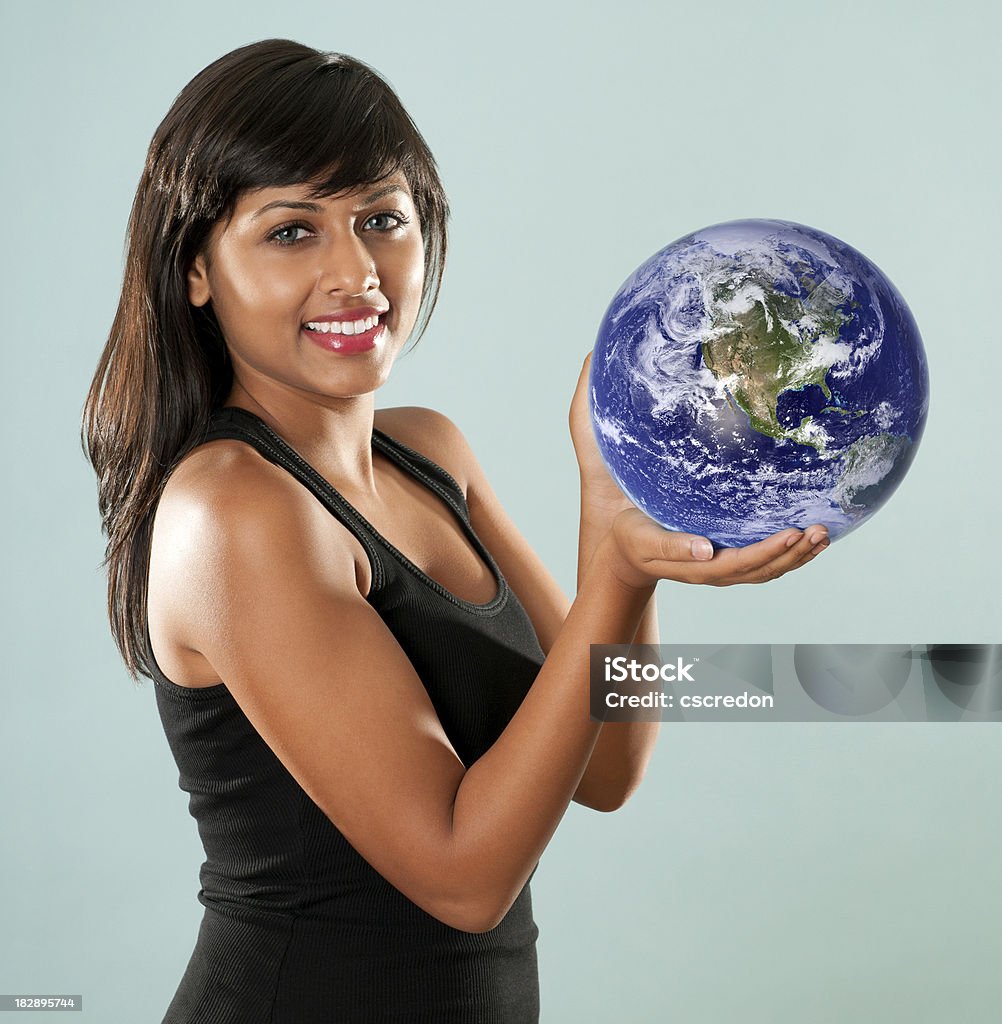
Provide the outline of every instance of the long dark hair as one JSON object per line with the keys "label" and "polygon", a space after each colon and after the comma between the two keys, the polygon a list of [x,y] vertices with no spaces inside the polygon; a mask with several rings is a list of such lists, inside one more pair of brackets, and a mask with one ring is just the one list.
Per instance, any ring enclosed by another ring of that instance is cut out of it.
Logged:
{"label": "long dark hair", "polygon": [[212,411],[226,400],[232,385],[232,370],[211,304],[197,309],[188,302],[186,272],[217,221],[230,215],[242,191],[307,182],[320,198],[379,181],[397,170],[406,176],[423,232],[425,279],[415,338],[423,334],[438,297],[447,246],[448,204],[432,154],[391,87],[369,66],[344,54],[322,52],[292,41],[272,39],[237,48],[202,70],[179,94],[152,139],[130,215],[123,286],[116,316],[85,402],[81,438],[85,453],[97,473],[99,509],[107,538],[108,610],[112,633],[132,678],[151,675],[146,643],[148,570],[153,517],[164,483],[179,462],[203,436]]}

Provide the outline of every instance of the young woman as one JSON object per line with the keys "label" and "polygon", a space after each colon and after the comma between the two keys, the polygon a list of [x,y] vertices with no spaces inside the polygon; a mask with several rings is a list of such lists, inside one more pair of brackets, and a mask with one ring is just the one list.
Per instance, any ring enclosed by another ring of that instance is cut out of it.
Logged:
{"label": "young woman", "polygon": [[589,643],[658,641],[653,594],[658,579],[719,585],[770,580],[810,560],[825,544],[824,528],[789,530],[749,548],[713,551],[706,540],[663,530],[624,500],[603,466],[588,422],[585,360],[569,417],[582,488],[578,594],[571,605],[501,507],[458,428],[442,414],[420,407],[375,410],[374,397],[410,336],[422,333],[435,303],[446,251],[447,203],[432,156],[391,89],[364,63],[272,39],[238,49],[206,68],[182,91],[153,138],[130,218],[127,264],[119,309],[84,409],[86,445],[100,482],[100,507],[108,536],[109,610],[114,635],[130,672],[152,677],[161,719],[205,847],[199,898],[205,909],[197,943],[165,1022],[297,1024],[366,1020],[531,1022],[538,1019],[538,983],[529,879],[571,799],[601,811],[620,807],[640,781],[656,735],[657,723],[598,724],[588,713]]}

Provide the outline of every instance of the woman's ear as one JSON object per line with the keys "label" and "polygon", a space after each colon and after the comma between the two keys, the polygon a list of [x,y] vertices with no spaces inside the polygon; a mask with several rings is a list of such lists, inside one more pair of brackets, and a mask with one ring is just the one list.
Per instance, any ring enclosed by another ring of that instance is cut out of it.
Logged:
{"label": "woman's ear", "polygon": [[187,273],[187,289],[189,302],[196,307],[203,307],[211,297],[208,280],[206,263],[203,254],[199,253],[192,262]]}

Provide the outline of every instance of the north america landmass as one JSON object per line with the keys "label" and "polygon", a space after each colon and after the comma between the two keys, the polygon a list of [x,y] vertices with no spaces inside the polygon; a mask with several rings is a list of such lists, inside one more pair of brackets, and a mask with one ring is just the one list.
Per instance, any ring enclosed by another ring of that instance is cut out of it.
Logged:
{"label": "north america landmass", "polygon": [[819,412],[854,419],[873,415],[873,410],[845,408],[835,396],[827,379],[830,368],[846,360],[852,347],[839,337],[858,305],[844,292],[825,280],[818,281],[806,273],[799,278],[803,295],[785,295],[750,273],[733,273],[709,289],[708,311],[711,321],[701,343],[702,362],[718,382],[730,405],[747,415],[751,429],[780,443],[788,442],[813,448],[822,459],[840,459],[842,469],[831,497],[846,511],[865,508],[908,462],[909,437],[883,430],[859,438],[846,448],[831,448],[831,436],[816,416],[805,415],[795,427],[784,426],[777,415],[782,394],[817,386],[829,404]]}

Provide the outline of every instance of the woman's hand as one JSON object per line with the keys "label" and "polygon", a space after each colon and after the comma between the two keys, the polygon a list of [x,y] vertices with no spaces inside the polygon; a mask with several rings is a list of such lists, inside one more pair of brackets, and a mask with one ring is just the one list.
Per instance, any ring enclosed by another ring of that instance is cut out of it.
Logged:
{"label": "woman's hand", "polygon": [[707,539],[696,535],[666,530],[638,509],[632,508],[618,513],[604,542],[607,568],[627,588],[640,590],[648,588],[662,578],[687,583],[727,586],[740,583],[760,583],[775,579],[813,559],[829,543],[827,529],[821,525],[813,525],[802,531],[791,527],[759,542],[742,547],[714,549]]}
{"label": "woman's hand", "polygon": [[634,588],[649,587],[660,579],[725,586],[741,583],[759,583],[777,578],[809,561],[828,545],[828,531],[823,525],[814,525],[802,531],[793,527],[746,547],[715,549],[706,538],[665,529],[641,511],[624,495],[607,470],[596,441],[590,418],[588,391],[591,356],[590,352],[582,366],[569,414],[569,425],[581,476],[583,506],[612,516],[607,554],[611,559],[610,568],[624,585]]}

